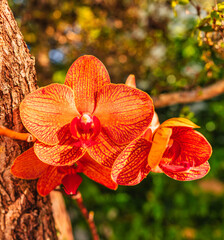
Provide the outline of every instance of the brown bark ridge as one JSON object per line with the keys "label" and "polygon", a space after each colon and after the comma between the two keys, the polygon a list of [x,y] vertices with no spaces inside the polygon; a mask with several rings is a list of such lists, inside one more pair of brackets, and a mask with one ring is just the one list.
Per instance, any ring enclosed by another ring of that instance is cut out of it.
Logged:
{"label": "brown bark ridge", "polygon": [[[30,145],[21,141],[13,140],[0,135],[0,240],[56,240],[57,236],[49,197],[41,198],[36,191],[36,181],[27,181],[15,178],[11,175],[10,170],[13,161],[17,156],[30,147]],[[36,73],[34,65],[34,59],[30,54],[11,11],[6,0],[0,0],[0,124],[16,131],[23,131],[18,108],[21,101],[26,94],[36,89]]]}

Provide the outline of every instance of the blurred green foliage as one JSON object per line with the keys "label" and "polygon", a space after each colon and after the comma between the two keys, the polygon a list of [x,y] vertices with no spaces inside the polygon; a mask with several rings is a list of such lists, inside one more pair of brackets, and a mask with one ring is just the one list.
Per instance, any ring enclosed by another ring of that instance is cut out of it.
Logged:
{"label": "blurred green foliage", "polygon": [[[10,4],[32,55],[36,57],[36,65],[39,85],[46,85],[52,82],[63,82],[67,71],[72,62],[82,54],[92,54],[99,58],[106,66],[113,82],[124,82],[129,74],[135,74],[138,87],[153,95],[181,90],[190,90],[199,86],[203,87],[223,79],[224,75],[223,15],[224,3],[220,2],[218,6],[214,8],[215,1],[188,0],[76,0],[9,0]],[[214,153],[211,159],[211,171],[204,179],[192,182],[177,182],[162,174],[150,174],[141,184],[131,187],[121,187],[115,192],[89,180],[85,176],[80,188],[87,208],[95,212],[95,219],[101,238],[111,240],[122,239],[137,240],[224,240],[224,96],[220,96],[204,102],[185,105],[176,105],[157,110],[161,123],[168,118],[180,116],[189,118],[202,127],[199,131],[205,135],[213,146]],[[90,239],[88,228],[74,202],[66,197],[67,206],[73,223],[76,240],[85,240]]]}

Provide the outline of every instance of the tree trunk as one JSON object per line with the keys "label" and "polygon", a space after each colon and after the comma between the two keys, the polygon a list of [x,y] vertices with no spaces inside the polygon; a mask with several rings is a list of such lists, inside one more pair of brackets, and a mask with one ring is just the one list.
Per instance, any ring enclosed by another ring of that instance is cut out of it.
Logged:
{"label": "tree trunk", "polygon": [[[10,139],[6,137],[0,136],[0,240],[40,240],[45,239],[53,240],[57,239],[54,221],[49,197],[41,198],[36,191],[36,181],[27,181],[15,178],[10,174],[10,168],[15,158],[24,151],[28,149],[30,145],[21,141]],[[30,54],[6,0],[0,0],[0,124],[16,131],[24,131],[19,115],[19,105],[26,94],[36,89],[36,75],[34,58]]]}

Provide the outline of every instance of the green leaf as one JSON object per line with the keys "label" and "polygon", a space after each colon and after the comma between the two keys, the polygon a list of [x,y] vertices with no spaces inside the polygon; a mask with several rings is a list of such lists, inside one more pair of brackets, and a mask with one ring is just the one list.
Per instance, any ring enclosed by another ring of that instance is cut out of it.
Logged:
{"label": "green leaf", "polygon": [[212,27],[208,25],[209,26],[203,26],[199,27],[200,30],[206,32],[213,32],[214,31]]}
{"label": "green leaf", "polygon": [[188,4],[189,2],[189,0],[179,0],[178,3],[184,5]]}
{"label": "green leaf", "polygon": [[218,12],[216,11],[212,11],[211,14],[211,18],[220,19],[220,16]]}

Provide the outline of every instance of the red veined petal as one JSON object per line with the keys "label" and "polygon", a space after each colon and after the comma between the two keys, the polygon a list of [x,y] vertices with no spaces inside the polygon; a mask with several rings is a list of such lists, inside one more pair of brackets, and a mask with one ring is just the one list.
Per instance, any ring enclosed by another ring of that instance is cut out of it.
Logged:
{"label": "red veined petal", "polygon": [[165,174],[170,177],[176,180],[183,181],[189,181],[199,179],[203,177],[209,172],[210,168],[208,161],[199,166],[191,167],[189,170],[181,172],[174,172],[166,170],[162,168]]}
{"label": "red veined petal", "polygon": [[118,185],[111,179],[111,168],[103,166],[99,164],[87,154],[78,161],[78,165],[82,170],[83,173],[88,177],[94,181],[99,183],[111,189],[116,190]]}
{"label": "red veined petal", "polygon": [[68,123],[67,125],[62,128],[60,132],[60,140],[59,144],[53,146],[42,143],[37,141],[34,145],[34,149],[35,153],[42,162],[52,165],[56,166],[60,166],[71,165],[73,164],[79,159],[83,156],[86,151],[84,148],[77,147],[75,146],[76,140],[71,136],[70,131],[70,127]]}
{"label": "red veined petal", "polygon": [[125,145],[118,145],[111,141],[106,135],[101,132],[98,136],[95,141],[95,144],[88,148],[87,151],[90,156],[97,162],[102,165],[108,167],[112,167],[112,166],[114,162],[117,157],[125,147]]}
{"label": "red veined petal", "polygon": [[92,113],[95,107],[95,99],[98,91],[105,85],[110,83],[110,78],[108,73],[105,67],[101,61],[95,57],[90,55],[86,55],[79,58],[72,64],[67,73],[65,81],[65,84],[73,89],[75,96],[75,100],[76,106],[78,110],[81,114],[87,112]]}
{"label": "red veined petal", "polygon": [[72,89],[65,85],[55,84],[51,84],[51,85],[41,88],[27,95],[20,105],[20,113],[22,121],[24,125],[31,134],[35,136],[38,140],[46,144],[51,145],[57,144],[59,141],[57,134],[61,127],[70,122],[74,117],[79,115],[75,105],[74,96]]}
{"label": "red veined petal", "polygon": [[172,133],[172,129],[168,128],[158,128],[155,133],[153,138],[152,145],[148,157],[148,163],[151,168],[155,168],[158,165],[162,158],[163,154],[165,151],[171,135]]}
{"label": "red veined petal", "polygon": [[136,88],[136,86],[135,75],[131,74],[130,74],[126,80],[125,85],[135,88]]}
{"label": "red veined petal", "polygon": [[62,185],[63,183],[65,193],[69,195],[75,195],[77,192],[78,188],[80,185],[82,181],[82,177],[79,175],[75,173],[71,174],[67,174],[62,180]]}
{"label": "red veined petal", "polygon": [[115,143],[120,144],[125,144],[129,143],[141,134],[151,122],[153,116],[154,110],[152,101],[148,94],[145,93],[140,90],[120,84],[111,84],[103,87],[100,91],[97,98],[97,103],[96,108],[93,114],[97,116],[101,123],[102,131],[108,135]]}
{"label": "red veined petal", "polygon": [[212,149],[210,145],[204,136],[200,133],[190,128],[182,127],[174,127],[173,130],[172,134],[171,139],[173,142],[171,147],[166,149],[168,150],[163,155],[164,160],[166,158],[170,158],[171,164],[176,165],[184,165],[182,164],[189,163],[191,167],[192,166],[198,166],[202,164],[207,161],[210,157],[212,152]]}
{"label": "red veined petal", "polygon": [[122,152],[115,161],[112,168],[112,179],[117,183],[120,185],[135,185],[141,182],[148,174],[150,170],[150,167],[148,166],[147,157],[149,153],[151,145],[152,144],[145,139],[143,138],[137,138],[128,145]]}
{"label": "red veined petal", "polygon": [[11,173],[15,176],[19,178],[26,179],[35,179],[40,177],[42,173],[46,170],[49,165],[46,164],[40,161],[36,155],[35,156],[34,149],[32,148],[30,148],[15,159],[13,164],[11,168]]}
{"label": "red veined petal", "polygon": [[62,180],[67,173],[62,171],[58,171],[58,168],[53,166],[48,166],[48,167],[44,173],[42,174],[37,183],[37,189],[38,193],[42,196],[46,196],[47,195],[59,185],[62,183]]}
{"label": "red veined petal", "polygon": [[175,172],[183,172],[187,171],[191,168],[190,163],[186,162],[185,162],[180,165],[176,165],[170,164],[172,165],[166,164],[160,164],[160,167],[164,170],[162,171]]}
{"label": "red veined petal", "polygon": [[172,118],[167,120],[161,124],[161,127],[182,127],[197,128],[201,128],[195,124],[191,121],[185,118]]}

